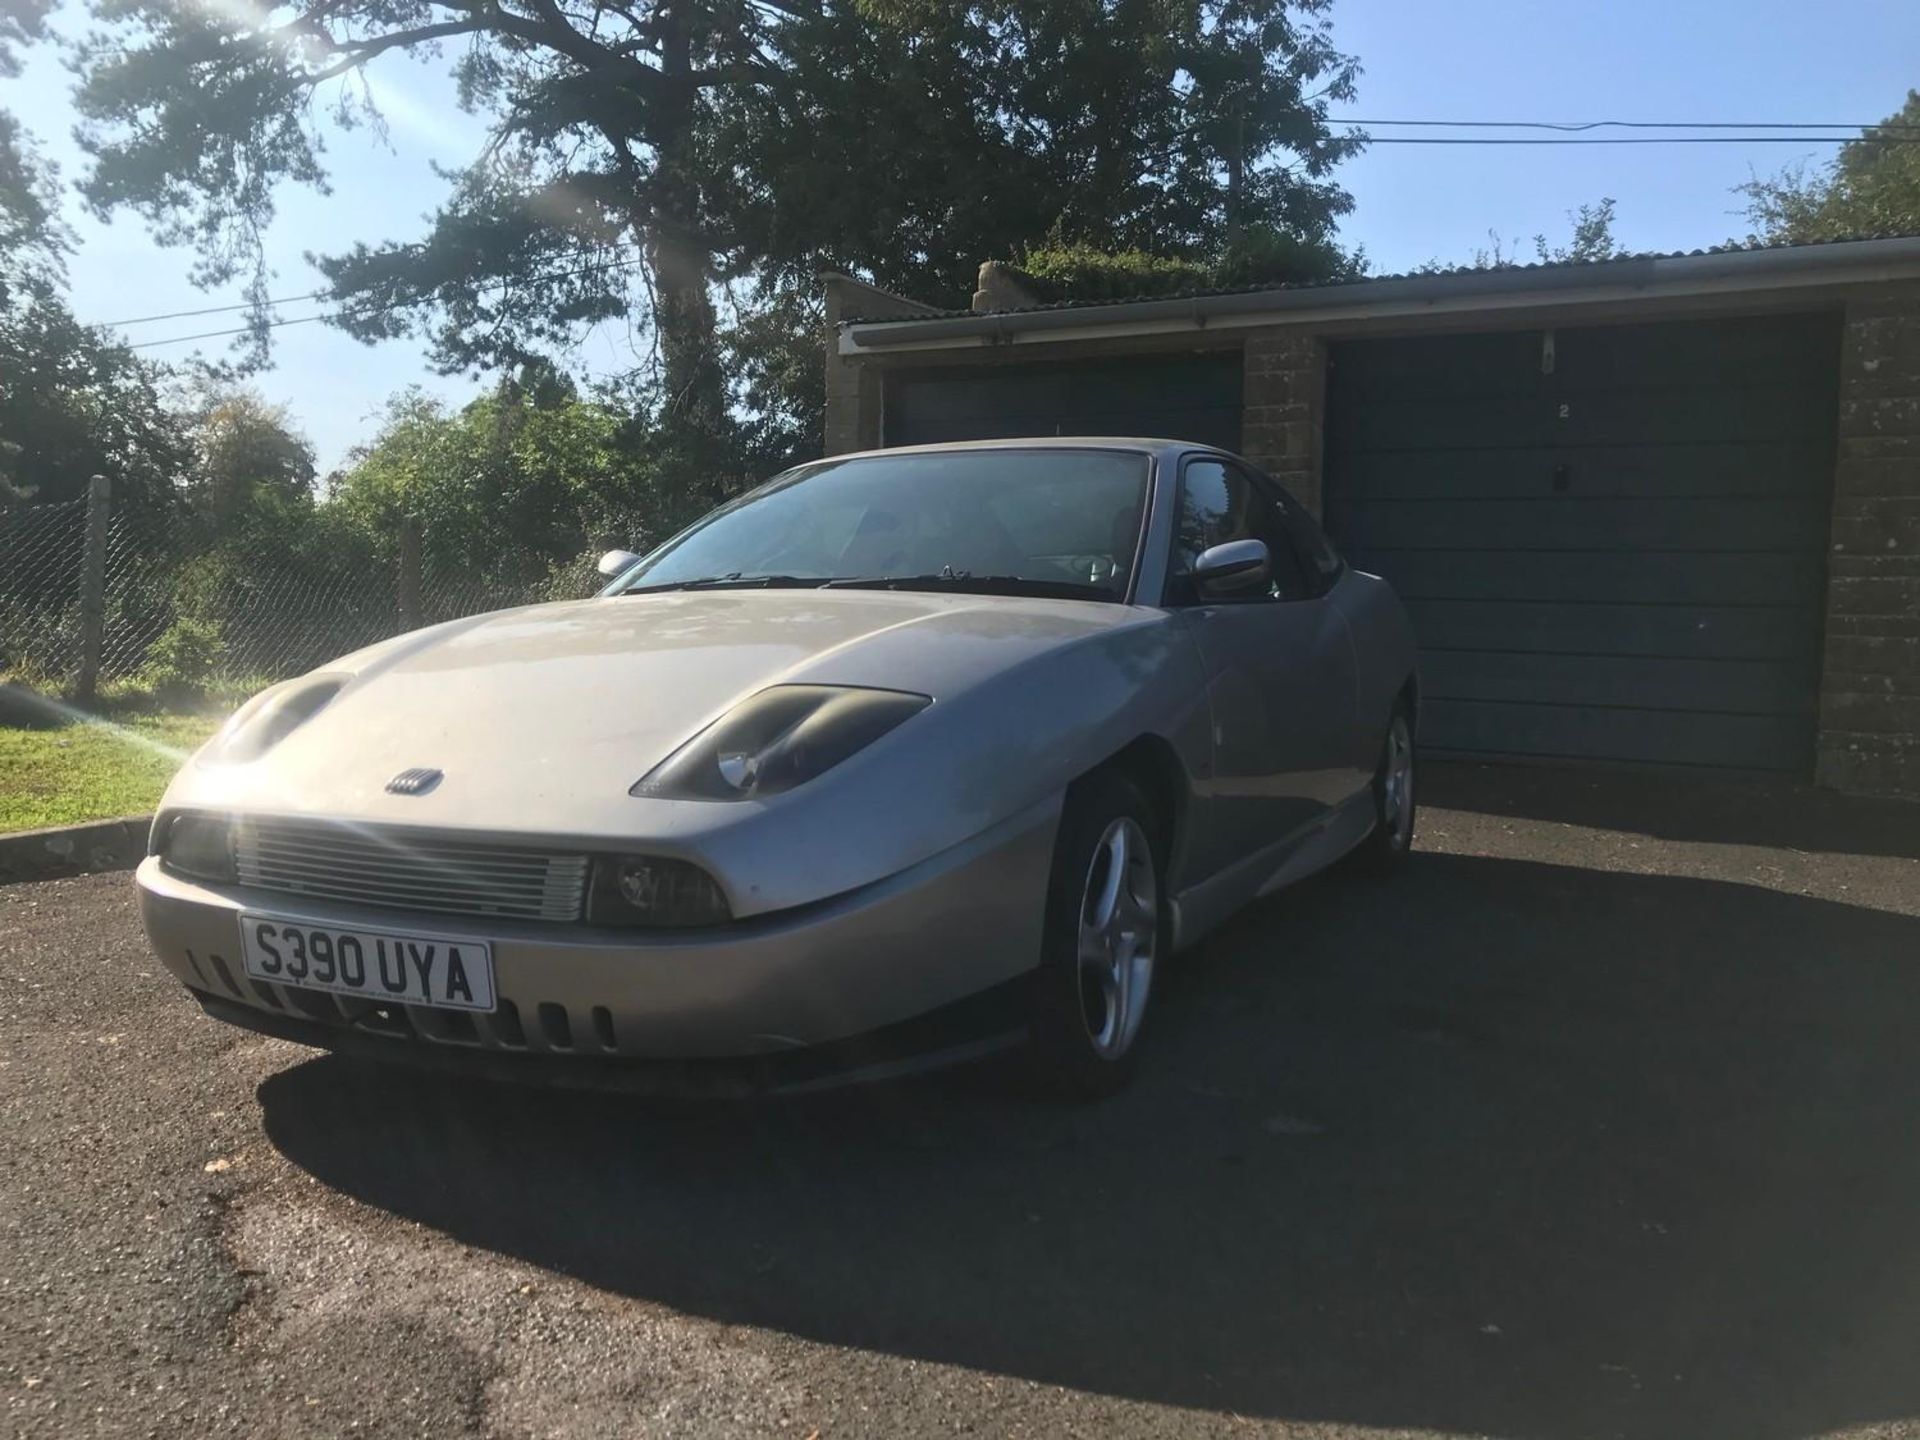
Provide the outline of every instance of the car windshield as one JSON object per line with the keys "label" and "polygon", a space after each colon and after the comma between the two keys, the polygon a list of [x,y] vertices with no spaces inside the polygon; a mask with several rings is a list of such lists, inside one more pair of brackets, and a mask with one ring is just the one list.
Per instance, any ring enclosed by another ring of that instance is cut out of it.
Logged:
{"label": "car windshield", "polygon": [[896,588],[959,586],[983,590],[1035,590],[1113,600],[1124,598],[1139,540],[1148,476],[1147,457],[1137,452],[1059,449],[987,450],[874,456],[816,464],[786,474],[718,510],[634,567],[617,585],[622,592],[704,583],[885,582]]}

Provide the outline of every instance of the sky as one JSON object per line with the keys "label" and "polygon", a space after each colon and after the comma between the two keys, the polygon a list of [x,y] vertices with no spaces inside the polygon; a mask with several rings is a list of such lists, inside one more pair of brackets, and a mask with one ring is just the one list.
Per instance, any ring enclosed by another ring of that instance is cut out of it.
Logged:
{"label": "sky", "polygon": [[[1332,13],[1336,43],[1363,63],[1359,97],[1335,114],[1368,121],[1411,119],[1871,122],[1894,112],[1920,80],[1920,5],[1913,0],[1576,0],[1336,0]],[[1374,146],[1337,172],[1356,204],[1341,226],[1345,244],[1363,246],[1375,273],[1402,270],[1429,260],[1466,261],[1497,232],[1509,246],[1544,231],[1553,242],[1567,238],[1568,212],[1608,196],[1617,201],[1616,238],[1629,249],[1667,251],[1712,245],[1747,233],[1735,185],[1800,159],[1820,161],[1833,147],[1799,143],[1632,146]],[[330,139],[331,195],[288,189],[267,242],[276,296],[296,296],[321,284],[305,254],[416,236],[443,187],[432,165],[458,165],[473,154],[475,129],[436,70],[395,53],[376,63],[371,76],[388,123],[384,138],[362,128]],[[473,378],[435,376],[419,344],[398,340],[367,346],[324,324],[293,324],[275,331],[274,366],[251,383],[287,411],[315,446],[323,475],[372,434],[387,397],[412,384],[456,402],[477,390]],[[189,281],[190,254],[156,245],[131,213],[101,223],[70,202],[67,217],[80,242],[69,262],[72,307],[82,319],[107,324],[231,302],[240,294],[197,290]],[[23,75],[0,83],[0,107],[13,111],[71,182],[85,167],[72,136],[71,77],[51,46],[29,51]],[[574,360],[588,370],[628,368],[635,362],[625,327],[605,326],[584,338]],[[231,326],[234,317],[215,315],[119,327],[129,341],[145,343]],[[220,357],[225,339],[148,347],[152,358]],[[72,5],[55,22],[73,34],[85,21]],[[322,307],[292,302],[277,312],[288,319]]]}

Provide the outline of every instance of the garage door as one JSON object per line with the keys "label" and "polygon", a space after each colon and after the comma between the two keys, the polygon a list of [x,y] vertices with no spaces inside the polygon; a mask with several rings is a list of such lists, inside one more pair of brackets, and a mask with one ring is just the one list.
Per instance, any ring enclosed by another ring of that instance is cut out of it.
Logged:
{"label": "garage door", "polygon": [[883,423],[885,443],[892,446],[963,440],[1080,434],[1150,436],[1239,448],[1242,405],[1241,359],[1238,351],[1087,364],[895,373],[887,379]]}
{"label": "garage door", "polygon": [[1325,478],[1329,528],[1358,565],[1390,577],[1406,600],[1422,647],[1424,742],[1440,751],[1802,772],[1811,766],[1834,443],[1838,322],[1811,316],[1353,342],[1332,348]]}

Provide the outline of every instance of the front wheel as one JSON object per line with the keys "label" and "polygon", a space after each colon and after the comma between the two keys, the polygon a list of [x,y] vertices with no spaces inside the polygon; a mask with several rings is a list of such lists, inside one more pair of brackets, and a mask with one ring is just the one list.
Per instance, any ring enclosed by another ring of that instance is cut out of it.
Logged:
{"label": "front wheel", "polygon": [[1156,816],[1139,788],[1119,774],[1096,774],[1078,783],[1070,792],[1058,835],[1048,895],[1041,965],[1035,975],[1028,1058],[1032,1075],[1046,1092],[1080,1098],[1112,1094],[1129,1078],[1167,931],[1162,862],[1153,841]]}
{"label": "front wheel", "polygon": [[1395,705],[1372,786],[1375,826],[1356,854],[1365,868],[1383,874],[1395,869],[1412,847],[1416,813],[1415,785],[1416,759],[1410,710],[1403,700]]}

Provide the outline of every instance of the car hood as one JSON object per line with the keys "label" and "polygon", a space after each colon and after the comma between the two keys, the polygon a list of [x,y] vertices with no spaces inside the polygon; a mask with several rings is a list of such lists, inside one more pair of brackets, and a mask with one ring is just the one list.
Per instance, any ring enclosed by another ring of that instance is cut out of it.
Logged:
{"label": "car hood", "polygon": [[[628,788],[691,736],[749,695],[776,682],[870,685],[950,698],[995,674],[1092,634],[1162,618],[1155,612],[1115,604],[906,592],[838,591],[718,591],[614,597],[497,612],[405,635],[342,659],[321,672],[349,677],[338,697],[260,760],[242,766],[198,761],[168,802],[445,827],[589,836],[660,830],[661,814],[642,819]],[[398,797],[384,790],[390,778],[414,766],[440,769],[446,779],[428,795]]]}

